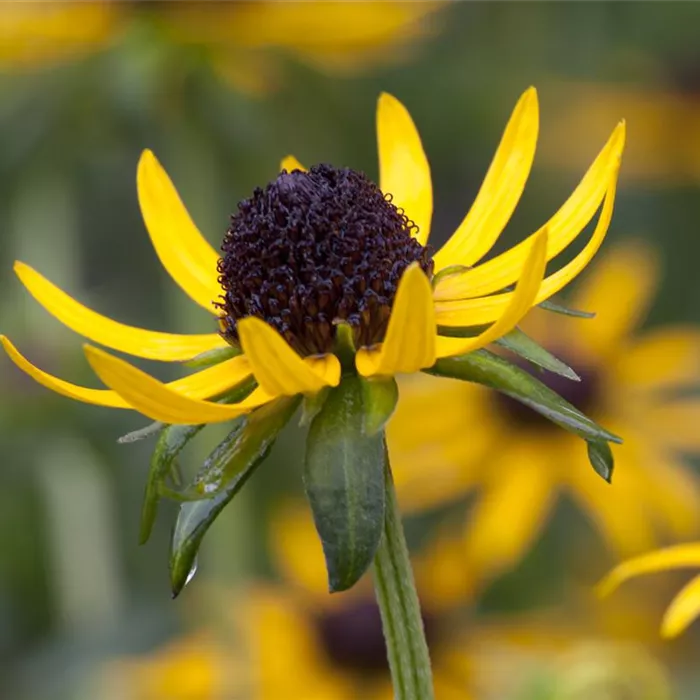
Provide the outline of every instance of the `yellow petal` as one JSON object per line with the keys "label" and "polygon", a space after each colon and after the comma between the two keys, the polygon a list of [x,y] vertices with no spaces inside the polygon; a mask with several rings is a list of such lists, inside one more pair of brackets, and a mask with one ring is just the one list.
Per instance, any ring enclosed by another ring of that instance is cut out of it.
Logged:
{"label": "yellow petal", "polygon": [[493,246],[508,222],[522,194],[533,163],[539,128],[539,109],[536,89],[532,86],[520,98],[505,129],[498,148],[477,196],[467,215],[453,235],[435,256],[436,271],[451,265],[472,265],[482,258]]}
{"label": "yellow petal", "polygon": [[655,402],[644,413],[643,420],[658,441],[670,449],[687,454],[700,454],[700,398],[681,398],[665,403]]}
{"label": "yellow petal", "polygon": [[647,554],[627,560],[616,567],[598,584],[597,589],[600,596],[607,596],[623,583],[629,579],[640,575],[672,569],[700,567],[700,543],[688,543],[653,551]]}
{"label": "yellow petal", "polygon": [[217,267],[219,256],[198,230],[181,201],[173,184],[164,169],[150,150],[145,150],[140,159],[137,172],[137,189],[142,215],[150,237],[161,263],[177,284],[196,302],[213,314],[218,314],[212,303],[220,297],[222,291],[218,281]]}
{"label": "yellow petal", "polygon": [[485,490],[468,521],[465,537],[466,556],[465,563],[480,576],[488,578],[511,568],[528,552],[539,534],[550,513],[555,492],[548,467],[556,467],[542,462],[543,452],[537,441],[514,441],[491,467],[492,472],[491,483]]}
{"label": "yellow petal", "polygon": [[677,636],[695,620],[700,614],[700,576],[696,576],[685,586],[681,590],[673,600],[664,615],[662,622],[661,633],[664,638],[672,638]]}
{"label": "yellow petal", "polygon": [[392,201],[398,208],[403,208],[406,214],[418,227],[415,237],[423,246],[427,242],[430,232],[433,204],[433,200],[430,168],[416,127],[407,109],[395,97],[383,92],[379,97],[377,111],[377,132],[379,163],[380,187],[383,193],[392,195]]}
{"label": "yellow petal", "polygon": [[389,376],[399,373],[411,373],[433,365],[436,359],[436,323],[430,282],[417,263],[412,263],[404,272],[399,282],[384,341],[379,347],[374,349],[360,348],[356,355],[356,366],[359,373],[364,376],[382,375]]}
{"label": "yellow petal", "polygon": [[[215,397],[225,392],[249,377],[251,373],[249,364],[245,356],[238,356],[201,371],[171,382],[167,385],[170,389],[188,397],[200,399]],[[67,397],[90,404],[119,408],[132,408],[125,400],[113,391],[87,388],[79,386],[53,376],[32,365],[14,346],[6,336],[0,336],[0,341],[12,361],[22,370],[43,386]]]}
{"label": "yellow petal", "polygon": [[645,332],[620,358],[617,370],[618,379],[626,386],[645,391],[667,390],[700,381],[700,330],[694,326],[686,326],[667,326]]}
{"label": "yellow petal", "polygon": [[289,155],[281,159],[280,170],[286,170],[287,172],[291,172],[295,170],[306,171],[306,169],[293,155]]}
{"label": "yellow petal", "polygon": [[243,350],[250,363],[254,375],[260,386],[273,395],[315,394],[326,386],[337,386],[340,380],[340,363],[334,355],[326,355],[319,357],[302,358],[284,339],[275,329],[257,317],[248,317],[237,321],[237,328]]}
{"label": "yellow petal", "polygon": [[[581,232],[593,217],[609,187],[611,179],[619,167],[619,163],[625,140],[625,125],[623,121],[615,130],[578,186],[564,204],[544,226],[549,232],[547,260],[551,260],[568,246]],[[527,253],[526,240],[504,253],[472,270],[467,271],[460,275],[450,275],[442,279],[435,292],[435,301],[472,298],[481,296],[501,290],[516,280],[523,260]],[[454,264],[451,260],[446,260],[444,264]]]}
{"label": "yellow petal", "polygon": [[150,418],[170,424],[192,424],[213,423],[227,421],[245,414],[275,398],[260,388],[256,389],[251,395],[238,404],[224,405],[185,396],[123,360],[94,347],[85,345],[85,354],[93,369],[103,382],[121,396],[136,410]]}
{"label": "yellow petal", "polygon": [[16,261],[13,269],[32,296],[51,314],[73,331],[107,347],[140,357],[163,361],[186,361],[203,352],[226,346],[226,342],[217,333],[194,335],[185,335],[157,332],[125,325],[97,313],[79,303],[32,268],[24,263]]}
{"label": "yellow petal", "polygon": [[485,331],[473,338],[461,338],[437,337],[437,357],[444,357],[464,354],[485,346],[513,330],[533,306],[543,280],[546,266],[547,234],[546,230],[535,236],[528,256],[525,261],[521,275],[508,305],[499,319]]}
{"label": "yellow petal", "polygon": [[[569,263],[543,280],[534,304],[541,303],[559,291],[583,270],[598,250],[607,232],[612,217],[616,188],[618,170],[614,170],[596,227],[589,241],[581,252]],[[510,303],[514,292],[508,292],[477,299],[469,299],[436,303],[436,315],[438,324],[450,326],[467,326],[488,323],[499,317],[506,305]]]}

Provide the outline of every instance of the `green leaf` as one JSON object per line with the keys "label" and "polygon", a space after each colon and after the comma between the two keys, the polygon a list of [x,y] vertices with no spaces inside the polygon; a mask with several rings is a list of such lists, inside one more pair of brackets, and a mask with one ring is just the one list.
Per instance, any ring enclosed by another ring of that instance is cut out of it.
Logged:
{"label": "green leaf", "polygon": [[468,266],[456,264],[448,266],[442,269],[434,275],[431,282],[433,289],[435,289],[439,282],[444,278],[456,275],[460,275],[468,271],[473,268]]}
{"label": "green leaf", "polygon": [[360,380],[357,376],[345,376],[338,387],[332,390],[321,411],[312,422],[308,433],[304,475],[304,483],[325,556],[331,593],[346,590],[353,586],[372,563],[383,530],[385,506],[385,452],[383,432],[372,435],[364,434],[363,392]]}
{"label": "green leaf", "polygon": [[180,507],[171,542],[170,573],[173,597],[178,595],[191,576],[202,539],[210,526],[268,454],[278,435],[297,409],[300,399],[296,397],[284,397],[264,406],[245,417],[210,455],[196,479],[191,491],[208,497],[203,500],[193,500],[183,503]]}
{"label": "green leaf", "polygon": [[567,316],[588,319],[594,318],[596,316],[595,312],[588,312],[572,309],[569,308],[554,302],[551,299],[541,302],[538,306],[543,309],[551,312]]}
{"label": "green leaf", "polygon": [[330,389],[331,388],[327,387],[313,395],[304,397],[302,403],[302,412],[299,423],[299,427],[307,427],[321,410],[328,396]]}
{"label": "green leaf", "polygon": [[549,352],[521,330],[517,328],[498,340],[496,344],[518,355],[524,359],[542,368],[574,381],[580,381],[579,375],[567,365]]}
{"label": "green leaf", "polygon": [[214,349],[201,353],[183,364],[188,367],[195,368],[203,368],[215,365],[232,358],[241,354],[241,349],[229,346]]}
{"label": "green leaf", "polygon": [[609,444],[603,440],[588,440],[587,444],[589,460],[594,469],[603,479],[609,483],[611,482],[614,468],[614,458]]}
{"label": "green leaf", "polygon": [[363,430],[366,436],[373,436],[383,429],[395,410],[399,397],[398,386],[394,378],[384,379],[361,379],[363,408]]}
{"label": "green leaf", "polygon": [[163,428],[151,458],[149,472],[147,478],[142,507],[139,537],[139,544],[145,544],[149,539],[157,513],[158,502],[161,496],[160,487],[163,480],[170,474],[177,456],[188,442],[202,429],[204,425],[191,426],[181,425],[172,425]]}
{"label": "green leaf", "polygon": [[128,433],[118,438],[117,442],[121,444],[127,444],[149,438],[164,429],[168,425],[159,421],[156,421],[140,429]]}
{"label": "green leaf", "polygon": [[435,375],[479,383],[497,390],[526,405],[563,428],[587,440],[604,440],[621,444],[621,439],[600,426],[529,373],[504,359],[486,350],[478,350],[462,356],[438,360],[427,372]]}

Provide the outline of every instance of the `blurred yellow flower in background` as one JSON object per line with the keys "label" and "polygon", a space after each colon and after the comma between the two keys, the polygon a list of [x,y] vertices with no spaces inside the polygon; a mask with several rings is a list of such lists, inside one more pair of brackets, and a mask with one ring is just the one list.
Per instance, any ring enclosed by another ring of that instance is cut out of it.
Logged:
{"label": "blurred yellow flower in background", "polygon": [[[283,582],[251,582],[236,593],[207,590],[208,606],[220,608],[223,630],[201,630],[174,641],[149,654],[115,662],[108,667],[105,682],[112,685],[118,675],[134,700],[213,700],[226,697],[239,697],[254,700],[354,700],[359,697],[371,700],[390,700],[393,696],[379,611],[367,576],[348,593],[329,595],[323,554],[308,507],[304,503],[290,501],[273,513],[270,527],[271,555]],[[443,541],[416,561],[418,584],[433,664],[436,696],[439,700],[469,700],[470,662],[462,645],[463,632],[455,614],[464,603],[467,587],[462,579],[461,554],[455,542]]]}
{"label": "blurred yellow flower in background", "polygon": [[426,510],[476,492],[479,498],[464,523],[465,565],[487,579],[513,567],[527,553],[548,520],[558,497],[568,497],[587,515],[617,557],[646,550],[665,537],[680,538],[694,533],[700,524],[698,479],[680,458],[681,453],[700,453],[700,400],[676,395],[700,383],[700,329],[690,326],[657,327],[640,334],[634,332],[647,313],[657,287],[657,263],[653,252],[641,244],[627,243],[612,249],[590,272],[572,298],[571,307],[597,313],[594,319],[568,318],[537,310],[530,315],[524,328],[582,376],[580,384],[546,372],[541,378],[569,401],[625,438],[625,444],[615,449],[617,466],[610,486],[585,469],[586,453],[578,441],[509,399],[478,386],[441,379],[406,381],[401,388],[401,403],[387,431],[400,503],[405,510]]}
{"label": "blurred yellow flower in background", "polygon": [[[608,595],[625,581],[640,575],[662,571],[670,570],[700,568],[700,542],[694,542],[670,547],[648,553],[621,563],[603,579],[599,585],[600,595]],[[695,575],[674,598],[663,616],[661,627],[661,634],[667,638],[675,637],[685,630],[700,614],[700,575]]]}
{"label": "blurred yellow flower in background", "polygon": [[342,75],[355,73],[380,64],[401,62],[416,49],[417,42],[438,29],[431,16],[446,4],[444,0],[407,2],[183,2],[165,3],[105,2],[4,2],[0,4],[0,71],[35,70],[83,57],[118,42],[129,28],[141,20],[155,22],[163,31],[152,35],[150,40],[161,37],[184,49],[188,46],[203,47],[212,65],[227,82],[237,89],[250,94],[261,94],[279,86],[282,78],[280,57],[287,56],[308,64],[317,70]]}

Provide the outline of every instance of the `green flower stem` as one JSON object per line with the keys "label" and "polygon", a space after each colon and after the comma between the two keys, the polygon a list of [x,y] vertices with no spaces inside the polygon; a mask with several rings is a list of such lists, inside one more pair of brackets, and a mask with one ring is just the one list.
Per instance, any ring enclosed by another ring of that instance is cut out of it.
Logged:
{"label": "green flower stem", "polygon": [[433,700],[434,696],[430,660],[420,608],[387,454],[386,461],[386,511],[383,535],[374,559],[375,592],[380,609],[394,691],[394,700]]}

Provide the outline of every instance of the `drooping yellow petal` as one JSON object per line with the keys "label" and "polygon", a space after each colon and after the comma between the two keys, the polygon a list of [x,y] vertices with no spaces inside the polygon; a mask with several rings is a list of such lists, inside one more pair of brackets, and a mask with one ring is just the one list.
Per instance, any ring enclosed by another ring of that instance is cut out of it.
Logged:
{"label": "drooping yellow petal", "polygon": [[547,234],[546,230],[534,237],[529,254],[525,261],[521,275],[509,303],[498,320],[482,333],[472,338],[461,338],[437,337],[437,357],[445,357],[464,354],[483,347],[493,342],[514,329],[533,306],[543,280],[546,266]]}
{"label": "drooping yellow petal", "polygon": [[418,227],[415,237],[424,246],[429,238],[433,206],[432,184],[429,164],[423,148],[419,134],[411,117],[404,105],[391,95],[383,92],[379,97],[377,109],[377,139],[378,143],[380,188],[384,194],[391,194],[393,203],[398,207],[403,208],[406,214]]}
{"label": "drooping yellow petal", "polygon": [[673,638],[677,636],[689,626],[700,614],[700,576],[696,576],[685,586],[681,590],[675,597],[666,611],[663,617],[661,631],[662,636],[666,638]]}
{"label": "drooping yellow petal", "polygon": [[138,197],[144,222],[161,263],[177,284],[196,302],[213,314],[218,314],[212,303],[221,296],[217,267],[219,256],[198,230],[180,199],[174,186],[164,169],[150,150],[145,150],[140,159],[137,172],[137,183]]}
{"label": "drooping yellow petal", "polygon": [[[616,188],[618,170],[614,170],[596,227],[589,241],[581,252],[570,262],[543,280],[534,303],[538,304],[555,294],[565,286],[583,270],[597,252],[605,237],[612,217]],[[436,303],[436,316],[438,324],[449,326],[467,326],[488,323],[499,317],[506,305],[510,303],[514,292],[506,292],[482,298],[443,302]]]}
{"label": "drooping yellow petal", "polygon": [[433,365],[436,359],[436,323],[430,282],[417,263],[412,263],[405,270],[399,282],[384,341],[378,348],[360,348],[356,355],[356,366],[359,373],[367,377],[376,375],[391,376],[400,373],[411,373]]}
{"label": "drooping yellow petal", "polygon": [[674,569],[700,567],[700,543],[688,543],[656,550],[644,555],[627,560],[616,567],[598,584],[597,589],[600,596],[607,596],[623,583],[629,579],[645,574]]}
{"label": "drooping yellow petal", "polygon": [[291,172],[295,170],[306,171],[306,168],[292,155],[288,155],[281,160],[280,166],[280,170],[286,170],[287,172]]}
{"label": "drooping yellow petal", "polygon": [[700,398],[682,398],[666,402],[656,402],[645,411],[644,420],[656,439],[669,449],[687,454],[700,454]]}
{"label": "drooping yellow petal", "polygon": [[473,205],[459,227],[434,258],[436,271],[451,265],[473,265],[485,255],[494,245],[510,218],[521,197],[533,163],[539,128],[539,111],[537,93],[534,87],[530,87],[520,98],[506,127],[495,155]]}
{"label": "drooping yellow petal", "polygon": [[[251,375],[249,363],[244,356],[238,356],[201,371],[166,384],[170,389],[190,398],[202,399],[214,397],[224,393],[244,380]],[[96,405],[117,408],[132,408],[125,400],[113,391],[79,386],[53,376],[39,369],[28,361],[5,336],[0,336],[0,341],[12,361],[22,370],[40,384],[51,390],[75,400]]]}
{"label": "drooping yellow petal", "polygon": [[224,422],[245,414],[275,398],[259,387],[251,395],[238,404],[224,405],[185,396],[123,360],[97,348],[85,345],[85,354],[94,371],[106,385],[115,391],[129,403],[131,407],[150,418],[170,424],[195,424]]}
{"label": "drooping yellow petal", "polygon": [[[590,222],[609,188],[611,179],[617,171],[625,140],[625,124],[621,121],[578,186],[564,204],[544,226],[549,232],[547,260],[551,260],[568,246]],[[446,276],[439,282],[435,291],[435,301],[473,298],[497,292],[515,281],[527,252],[526,240],[497,257],[461,274]],[[444,264],[454,264],[450,259]]]}
{"label": "drooping yellow petal", "polygon": [[316,357],[302,358],[275,329],[257,317],[248,317],[237,321],[237,328],[243,350],[250,363],[254,375],[260,386],[272,395],[292,396],[298,394],[313,394],[328,386],[337,386],[340,380],[340,363],[334,355],[327,355]]}
{"label": "drooping yellow petal", "polygon": [[18,261],[14,264],[14,270],[31,295],[51,314],[73,331],[107,347],[140,357],[163,361],[186,361],[203,352],[226,346],[226,342],[217,333],[194,335],[184,335],[158,332],[125,325],[97,313],[79,303],[28,265]]}

